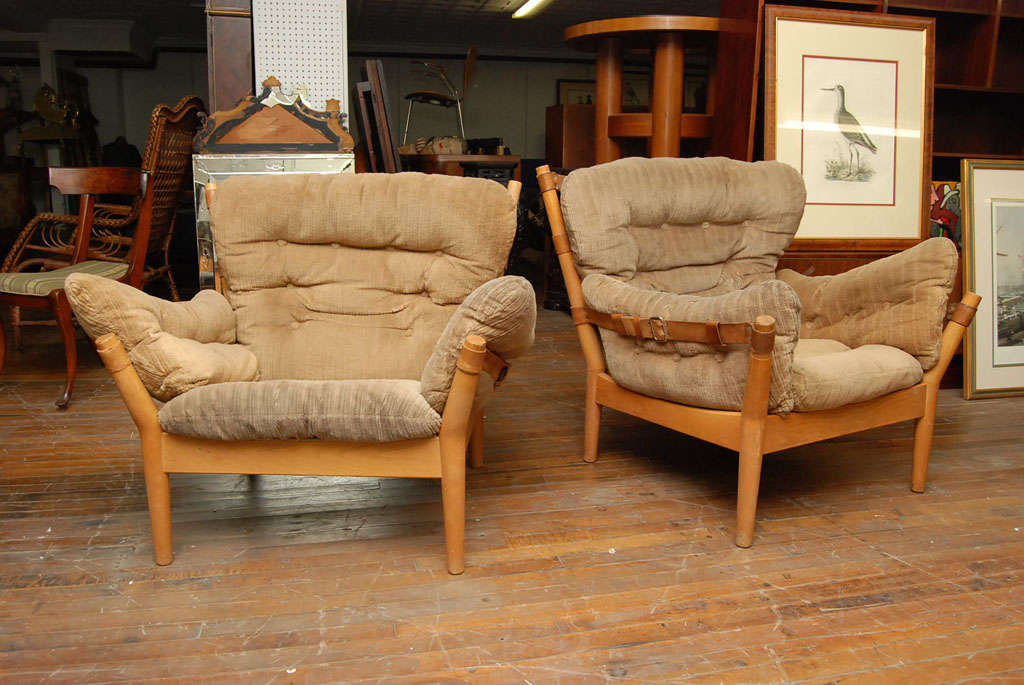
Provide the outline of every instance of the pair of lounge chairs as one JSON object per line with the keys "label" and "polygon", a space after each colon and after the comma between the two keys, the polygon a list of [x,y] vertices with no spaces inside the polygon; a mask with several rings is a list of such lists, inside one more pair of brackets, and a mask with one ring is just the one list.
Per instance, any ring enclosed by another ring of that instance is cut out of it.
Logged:
{"label": "pair of lounge chairs", "polygon": [[[69,277],[65,289],[79,322],[95,342],[140,431],[156,562],[171,563],[169,472],[382,476],[440,478],[449,573],[463,572],[466,447],[473,465],[482,465],[482,407],[507,370],[506,361],[525,353],[532,343],[536,311],[533,290],[523,278],[502,275],[515,230],[517,183],[507,190],[492,181],[417,174],[243,177],[225,180],[210,196],[219,290],[201,292],[191,302],[168,303],[107,279],[81,274]],[[737,450],[741,454],[737,543],[751,544],[762,453],[909,418],[917,419],[913,488],[923,489],[938,382],[970,317],[961,308],[942,335],[942,323],[956,267],[956,251],[948,241],[930,240],[907,252],[838,277],[810,278],[774,270],[799,221],[805,197],[796,172],[778,163],[749,164],[720,159],[629,159],[575,172],[565,179],[559,206],[555,176],[542,167],[539,177],[587,362],[585,460],[595,460],[601,407],[613,407]]]}

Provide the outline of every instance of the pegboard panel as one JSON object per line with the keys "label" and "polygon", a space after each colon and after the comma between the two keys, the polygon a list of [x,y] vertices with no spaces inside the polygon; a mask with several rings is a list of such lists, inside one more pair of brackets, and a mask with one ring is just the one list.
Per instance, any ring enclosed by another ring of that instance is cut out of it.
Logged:
{"label": "pegboard panel", "polygon": [[281,81],[283,93],[293,93],[298,86],[305,86],[305,100],[311,107],[324,110],[327,98],[340,100],[342,113],[347,111],[347,33],[345,0],[252,0],[255,80],[254,92],[259,93],[263,81],[269,76],[274,75]]}

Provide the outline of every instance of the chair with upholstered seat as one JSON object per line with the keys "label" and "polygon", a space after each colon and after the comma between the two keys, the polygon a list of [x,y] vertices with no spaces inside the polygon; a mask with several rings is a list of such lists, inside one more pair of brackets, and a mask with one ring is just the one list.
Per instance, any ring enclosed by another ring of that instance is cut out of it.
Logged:
{"label": "chair with upholstered seat", "polygon": [[[46,271],[0,272],[0,307],[48,310],[53,313],[63,340],[66,364],[66,380],[64,389],[56,404],[61,410],[68,406],[75,381],[77,369],[77,352],[70,308],[64,290],[66,279],[73,274],[89,274],[96,277],[131,282],[140,278],[149,228],[149,212],[145,211],[137,227],[141,248],[132,251],[127,262],[87,258],[94,217],[95,200],[99,194],[116,193],[142,197],[141,206],[147,210],[153,200],[152,185],[143,193],[145,175],[137,169],[113,167],[87,167],[83,168],[49,168],[50,184],[65,194],[80,195],[79,212],[74,233],[75,241],[68,265]],[[0,320],[0,372],[4,367],[6,348],[3,324]]]}
{"label": "chair with upholstered seat", "polygon": [[[169,261],[169,252],[179,200],[190,176],[192,138],[205,111],[202,101],[196,96],[187,96],[172,107],[162,103],[153,109],[141,169],[147,174],[154,192],[153,201],[144,216],[140,197],[129,205],[96,203],[88,249],[88,259],[126,263],[137,255],[145,258],[140,262],[141,270],[129,282],[141,288],[158,279],[165,279],[174,300],[179,298]],[[46,271],[68,267],[75,249],[77,217],[70,215],[47,212],[34,216],[19,234],[3,262],[2,273]],[[11,306],[10,322],[16,347],[21,348],[21,327],[47,322],[23,319],[20,307]],[[143,218],[149,227],[144,251],[139,254],[135,245],[140,235],[138,229]]]}
{"label": "chair with upholstered seat", "polygon": [[775,267],[801,221],[805,198],[804,182],[794,169],[778,162],[747,163],[724,159],[631,159],[576,170],[563,179],[542,165],[537,172],[587,366],[583,458],[596,461],[601,407],[613,408],[739,452],[736,544],[751,545],[763,454],[892,423],[915,420],[912,490],[924,491],[939,383],[981,298],[968,292],[943,331],[943,321],[958,262],[955,246],[944,238],[929,239],[906,251],[836,276],[809,277]]}
{"label": "chair with upholstered seat", "polygon": [[191,302],[171,303],[103,279],[81,275],[68,278],[67,293],[81,326],[92,336],[140,432],[156,563],[172,562],[168,474],[183,472],[440,478],[449,572],[462,572],[467,442],[474,465],[482,463],[482,410],[488,395],[505,374],[504,360],[521,355],[532,343],[536,312],[532,287],[520,277],[502,275],[515,231],[517,183],[508,190],[490,180],[406,173],[398,174],[238,176],[207,187],[219,291],[201,291]]}

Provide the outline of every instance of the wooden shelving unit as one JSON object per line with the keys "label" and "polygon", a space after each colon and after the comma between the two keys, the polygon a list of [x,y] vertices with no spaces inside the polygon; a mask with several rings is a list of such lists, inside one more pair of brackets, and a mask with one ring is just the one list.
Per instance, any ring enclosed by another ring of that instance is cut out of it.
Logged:
{"label": "wooden shelving unit", "polygon": [[1021,124],[1021,112],[1024,107],[1024,0],[886,0],[878,10],[886,13],[934,17],[936,22],[936,60],[934,106],[932,178],[936,180],[957,180],[960,175],[960,161],[965,157],[1024,159],[1024,128]]}

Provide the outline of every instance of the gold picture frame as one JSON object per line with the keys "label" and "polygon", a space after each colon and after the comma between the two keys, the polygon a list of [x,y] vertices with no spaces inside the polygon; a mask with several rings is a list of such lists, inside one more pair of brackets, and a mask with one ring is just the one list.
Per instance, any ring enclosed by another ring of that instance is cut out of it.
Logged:
{"label": "gold picture frame", "polygon": [[929,215],[935,27],[934,18],[781,6],[766,7],[765,158],[786,162],[801,171],[808,193],[804,217],[793,244],[793,248],[836,250],[904,250],[929,236]]}
{"label": "gold picture frame", "polygon": [[964,339],[964,379],[963,392],[965,399],[1016,396],[1024,396],[1024,160],[963,159],[961,163],[961,195],[962,207],[964,288],[982,296],[974,322]]}

